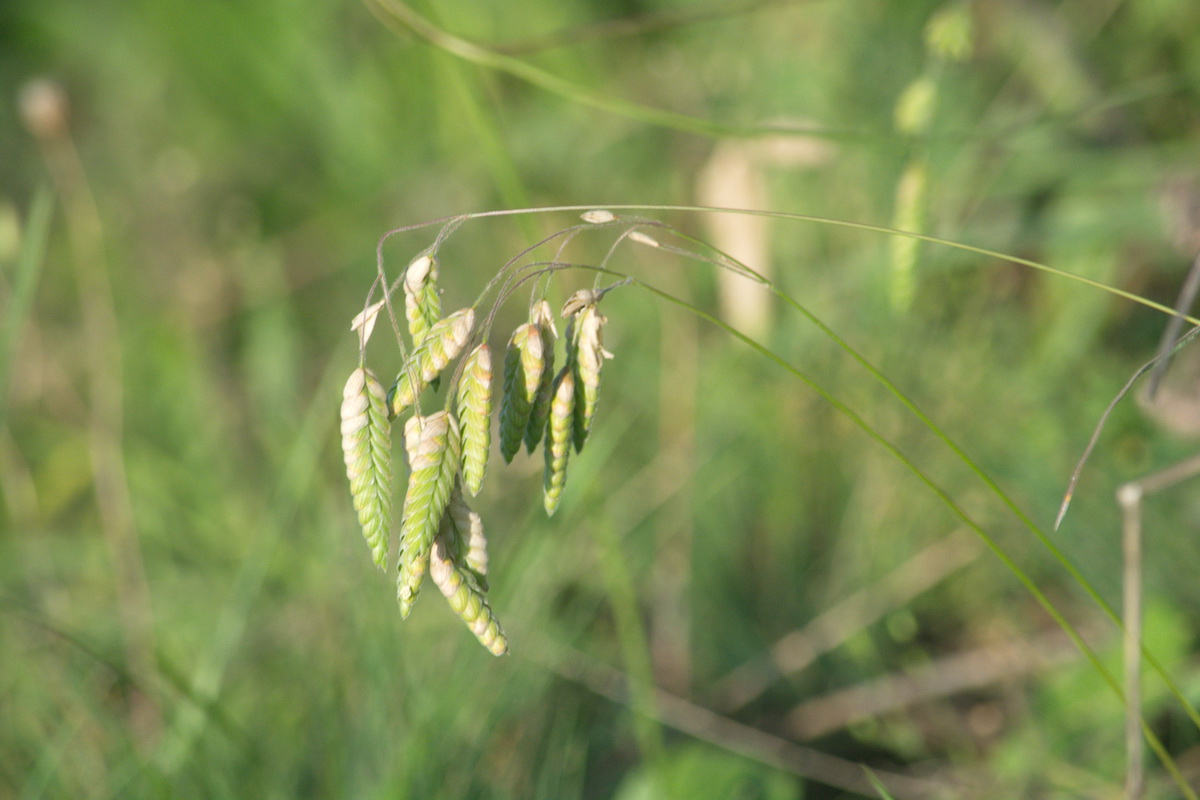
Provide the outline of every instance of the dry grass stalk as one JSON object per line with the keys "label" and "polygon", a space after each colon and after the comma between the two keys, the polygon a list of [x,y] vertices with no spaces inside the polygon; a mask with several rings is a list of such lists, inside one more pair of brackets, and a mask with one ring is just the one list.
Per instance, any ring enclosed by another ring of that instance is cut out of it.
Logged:
{"label": "dry grass stalk", "polygon": [[565,483],[572,436],[575,398],[575,381],[571,367],[567,364],[556,376],[553,386],[553,395],[547,427],[547,441],[545,451],[544,490],[544,506],[548,515],[553,515],[557,509]]}
{"label": "dry grass stalk", "polygon": [[387,416],[384,389],[373,373],[366,368],[360,367],[353,371],[345,386],[340,414],[343,453],[354,505],[359,522],[375,563],[382,569],[386,569],[386,564],[391,516],[391,485],[392,479],[390,427]]}
{"label": "dry grass stalk", "polygon": [[473,308],[464,308],[437,322],[429,329],[420,346],[414,348],[388,397],[389,413],[393,419],[414,403],[420,392],[436,378],[451,360],[458,356],[469,339],[474,325],[475,314]]}
{"label": "dry grass stalk", "polygon": [[532,323],[526,323],[517,328],[510,339],[505,358],[503,396],[501,403],[500,422],[501,453],[506,462],[510,462],[519,449],[526,432],[546,367],[541,333],[538,327]]}
{"label": "dry grass stalk", "polygon": [[479,493],[486,470],[490,446],[490,421],[492,406],[492,371],[490,349],[486,343],[478,346],[465,360],[457,397],[459,413],[462,425],[463,483],[473,496]]}
{"label": "dry grass stalk", "polygon": [[531,316],[531,322],[537,327],[542,339],[542,350],[544,358],[544,366],[528,424],[525,430],[525,441],[528,453],[533,453],[547,428],[554,386],[554,366],[555,360],[554,343],[558,335],[549,304],[543,300],[535,307]]}
{"label": "dry grass stalk", "polygon": [[413,261],[406,271],[403,283],[405,298],[406,319],[414,347],[419,347],[425,336],[441,317],[441,303],[437,288],[438,270],[437,261],[425,254]]}
{"label": "dry grass stalk", "polygon": [[401,531],[401,548],[397,589],[402,617],[406,618],[411,610],[427,567],[432,543],[448,504],[458,471],[461,455],[460,433],[457,423],[447,411],[441,411],[425,417],[415,415],[405,424],[405,441],[411,472],[404,503]]}

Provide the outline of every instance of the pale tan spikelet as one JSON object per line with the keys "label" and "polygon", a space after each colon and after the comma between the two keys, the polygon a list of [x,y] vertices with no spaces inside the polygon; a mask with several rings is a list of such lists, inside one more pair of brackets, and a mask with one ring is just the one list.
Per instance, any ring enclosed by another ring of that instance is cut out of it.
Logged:
{"label": "pale tan spikelet", "polygon": [[461,481],[456,483],[440,525],[438,534],[451,544],[451,556],[455,563],[471,571],[483,592],[488,590],[487,574],[488,564],[487,544],[480,515],[469,507],[463,494]]}
{"label": "pale tan spikelet", "polygon": [[456,421],[447,411],[440,411],[425,417],[415,415],[405,424],[405,443],[409,459],[410,475],[404,503],[401,531],[401,547],[397,589],[402,617],[408,617],[427,567],[431,545],[447,507],[457,475],[461,456],[460,432]]}
{"label": "pale tan spikelet", "polygon": [[588,306],[594,306],[599,298],[596,290],[588,289],[581,289],[572,294],[564,304],[560,315],[564,318],[570,318],[576,315]]}
{"label": "pale tan spikelet", "polygon": [[457,398],[462,430],[463,472],[463,482],[472,495],[478,495],[486,470],[490,447],[490,430],[492,403],[492,371],[490,349],[485,343],[480,345],[465,359]]}
{"label": "pale tan spikelet", "polygon": [[365,348],[372,334],[380,309],[384,306],[386,301],[381,300],[367,307],[353,318],[351,324],[351,331],[358,333],[360,349]]}
{"label": "pale tan spikelet", "polygon": [[548,515],[553,515],[557,509],[565,483],[572,436],[575,395],[575,380],[571,366],[566,364],[554,379],[553,395],[547,428],[547,441],[545,449],[544,486],[544,506]]}
{"label": "pale tan spikelet", "polygon": [[451,545],[440,534],[434,542],[430,556],[430,576],[448,601],[451,607],[489,651],[498,656],[506,654],[508,650],[507,640],[481,589],[470,573],[457,565],[451,555]]}
{"label": "pale tan spikelet", "polygon": [[505,357],[503,396],[501,401],[500,424],[501,453],[506,462],[510,462],[521,446],[542,379],[542,375],[546,371],[542,337],[538,326],[527,322],[516,329],[509,341]]}
{"label": "pale tan spikelet", "polygon": [[547,300],[540,300],[531,310],[530,322],[539,327],[543,334],[544,340],[548,337],[551,342],[558,337],[558,332],[554,320],[553,312]]}
{"label": "pale tan spikelet", "polygon": [[533,453],[545,432],[551,404],[553,389],[555,356],[554,343],[558,335],[549,303],[544,300],[535,305],[530,321],[537,326],[541,335],[544,364],[541,379],[525,433],[525,441],[528,453]]}
{"label": "pale tan spikelet", "polygon": [[387,417],[383,387],[371,371],[362,366],[353,371],[344,389],[340,414],[343,453],[354,505],[365,538],[372,552],[373,560],[381,569],[385,569],[389,542],[392,501],[392,480],[390,426]]}
{"label": "pale tan spikelet", "polygon": [[601,209],[594,209],[583,212],[580,216],[583,221],[592,224],[602,224],[614,221],[616,218],[612,211]]}
{"label": "pale tan spikelet", "polygon": [[589,433],[597,402],[603,361],[613,356],[602,345],[602,329],[607,320],[594,305],[588,305],[579,313],[575,330],[572,364],[576,380],[573,428],[573,438],[576,451],[581,451]]}
{"label": "pale tan spikelet", "polygon": [[459,355],[469,339],[474,323],[474,308],[464,308],[435,323],[430,329],[419,347],[414,348],[388,396],[389,414],[393,419],[414,403],[419,393],[437,377],[450,361]]}
{"label": "pale tan spikelet", "polygon": [[441,317],[441,302],[437,287],[438,267],[436,259],[428,255],[423,255],[412,262],[406,271],[403,283],[405,298],[406,319],[414,347],[418,348],[431,328]]}

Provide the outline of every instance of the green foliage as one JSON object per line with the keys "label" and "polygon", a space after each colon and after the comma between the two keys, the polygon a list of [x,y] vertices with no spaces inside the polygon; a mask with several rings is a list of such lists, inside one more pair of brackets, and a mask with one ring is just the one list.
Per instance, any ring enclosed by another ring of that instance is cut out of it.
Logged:
{"label": "green foliage", "polygon": [[[390,2],[91,3],[45,0],[0,10],[0,328],[0,699],[0,796],[573,798],[830,796],[828,788],[687,732],[645,735],[682,722],[655,704],[654,685],[719,716],[791,739],[790,717],[826,696],[1002,643],[1045,641],[1046,616],[991,552],[946,573],[927,563],[928,588],[905,600],[888,594],[892,572],[963,523],[918,477],[815,392],[726,334],[634,286],[605,300],[611,362],[584,456],[571,460],[571,500],[548,522],[536,502],[539,445],[551,410],[555,340],[546,326],[540,403],[472,504],[488,522],[490,591],[483,603],[482,544],[468,513],[440,564],[454,609],[497,650],[502,614],[515,655],[493,660],[439,603],[424,603],[403,624],[367,557],[337,454],[337,395],[354,363],[344,324],[361,306],[379,232],[439,215],[536,202],[695,202],[701,175],[725,191],[714,202],[910,228],[1044,263],[1170,306],[1197,247],[1194,108],[1200,107],[1200,5],[1174,0],[1112,5],[1108,19],[1059,3],[769,3],[746,14],[734,3],[412,3],[431,27],[404,28]],[[1045,530],[1095,419],[1131,372],[1154,353],[1163,313],[1004,259],[827,224],[669,212],[652,216],[750,261],[868,357]],[[949,697],[935,692],[803,745],[886,772],[962,769],[1001,796],[1120,796],[1122,707],[1092,663],[1067,657]],[[929,476],[1097,646],[1104,669],[1119,674],[1118,641],[1095,602],[959,457],[801,313],[768,299],[756,339],[851,409]],[[1156,410],[1122,403],[1102,436],[1063,528],[1050,537],[1104,601],[1117,605],[1121,561],[1113,487],[1194,452],[1186,350]],[[554,214],[457,231],[411,310],[396,290],[365,356],[384,375],[410,375],[404,414],[454,408],[451,356],[431,376],[387,350],[393,331],[421,339],[447,309],[466,308],[511,255],[578,217]],[[1146,500],[1147,643],[1194,703],[1195,493],[1187,484]],[[606,258],[615,228],[588,222],[561,257],[630,273],[708,312],[755,282],[719,283],[713,266],[666,250],[711,251],[648,225],[642,231],[667,247],[625,242]],[[566,269],[513,288],[509,303],[463,338],[500,347],[545,286],[553,306],[596,276]],[[849,598],[846,637],[795,674],[779,677],[769,653],[817,619]],[[1159,677],[1147,672],[1146,720],[1177,758],[1200,744],[1200,734]],[[36,74],[60,80],[70,106],[37,137],[18,114],[21,91]],[[724,708],[717,686],[740,668],[765,672],[766,690],[743,708]],[[392,278],[431,242],[420,232],[389,238],[382,255]],[[455,511],[428,514],[409,551],[409,577]],[[1152,797],[1177,796],[1158,761],[1148,756]],[[803,134],[742,139],[767,128]],[[375,559],[386,526],[370,531]]]}

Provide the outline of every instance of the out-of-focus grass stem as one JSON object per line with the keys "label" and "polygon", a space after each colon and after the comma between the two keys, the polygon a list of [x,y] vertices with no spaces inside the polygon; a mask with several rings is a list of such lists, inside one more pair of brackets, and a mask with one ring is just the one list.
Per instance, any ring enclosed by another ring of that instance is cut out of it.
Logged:
{"label": "out-of-focus grass stem", "polygon": [[103,223],[82,162],[70,134],[68,101],[62,88],[50,80],[36,80],[26,86],[21,96],[22,121],[36,140],[64,212],[79,303],[81,347],[86,368],[89,444],[95,498],[99,519],[112,564],[122,632],[130,673],[136,678],[139,689],[130,694],[129,715],[135,741],[144,747],[157,739],[162,724],[157,689],[157,664],[150,593],[133,514],[123,451],[123,412],[124,392],[120,336],[104,242]]}

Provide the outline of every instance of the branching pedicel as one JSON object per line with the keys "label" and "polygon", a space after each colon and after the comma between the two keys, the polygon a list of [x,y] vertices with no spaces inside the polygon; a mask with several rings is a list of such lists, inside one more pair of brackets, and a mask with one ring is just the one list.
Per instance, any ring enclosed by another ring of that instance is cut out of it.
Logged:
{"label": "branching pedicel", "polygon": [[[368,305],[351,323],[360,343],[360,362],[345,387],[342,409],[342,444],[355,510],[376,564],[385,569],[391,537],[391,423],[408,413],[402,428],[410,472],[404,498],[397,569],[397,594],[402,618],[409,616],[427,571],[454,610],[489,651],[499,656],[508,652],[507,640],[488,602],[487,553],[481,518],[468,505],[463,491],[478,495],[486,472],[490,448],[493,383],[491,352],[486,341],[497,309],[523,283],[534,280],[535,291],[528,322],[518,326],[509,339],[504,361],[503,390],[499,414],[501,456],[509,463],[524,443],[531,454],[545,438],[544,506],[549,515],[557,510],[565,484],[570,448],[581,451],[588,436],[596,406],[603,360],[613,357],[602,345],[602,328],[607,320],[596,307],[608,289],[583,289],[569,297],[560,315],[566,320],[565,365],[555,374],[555,343],[559,336],[548,301],[537,296],[537,287],[547,288],[540,279],[570,265],[559,262],[524,264],[514,258],[497,277],[505,280],[480,332],[475,330],[476,307],[463,308],[442,318],[436,249],[458,222],[447,226],[433,247],[412,261],[399,279],[389,285],[381,265],[375,288],[383,286],[384,300]],[[383,307],[392,319],[404,363],[387,395],[366,364],[366,344]],[[419,405],[423,390],[437,385],[449,365],[465,351],[441,410],[425,414]],[[405,297],[404,317],[411,346],[406,346],[391,301],[391,294],[401,286]],[[613,222],[608,212],[590,212],[583,217],[588,225]],[[584,225],[562,230],[563,245]]]}

